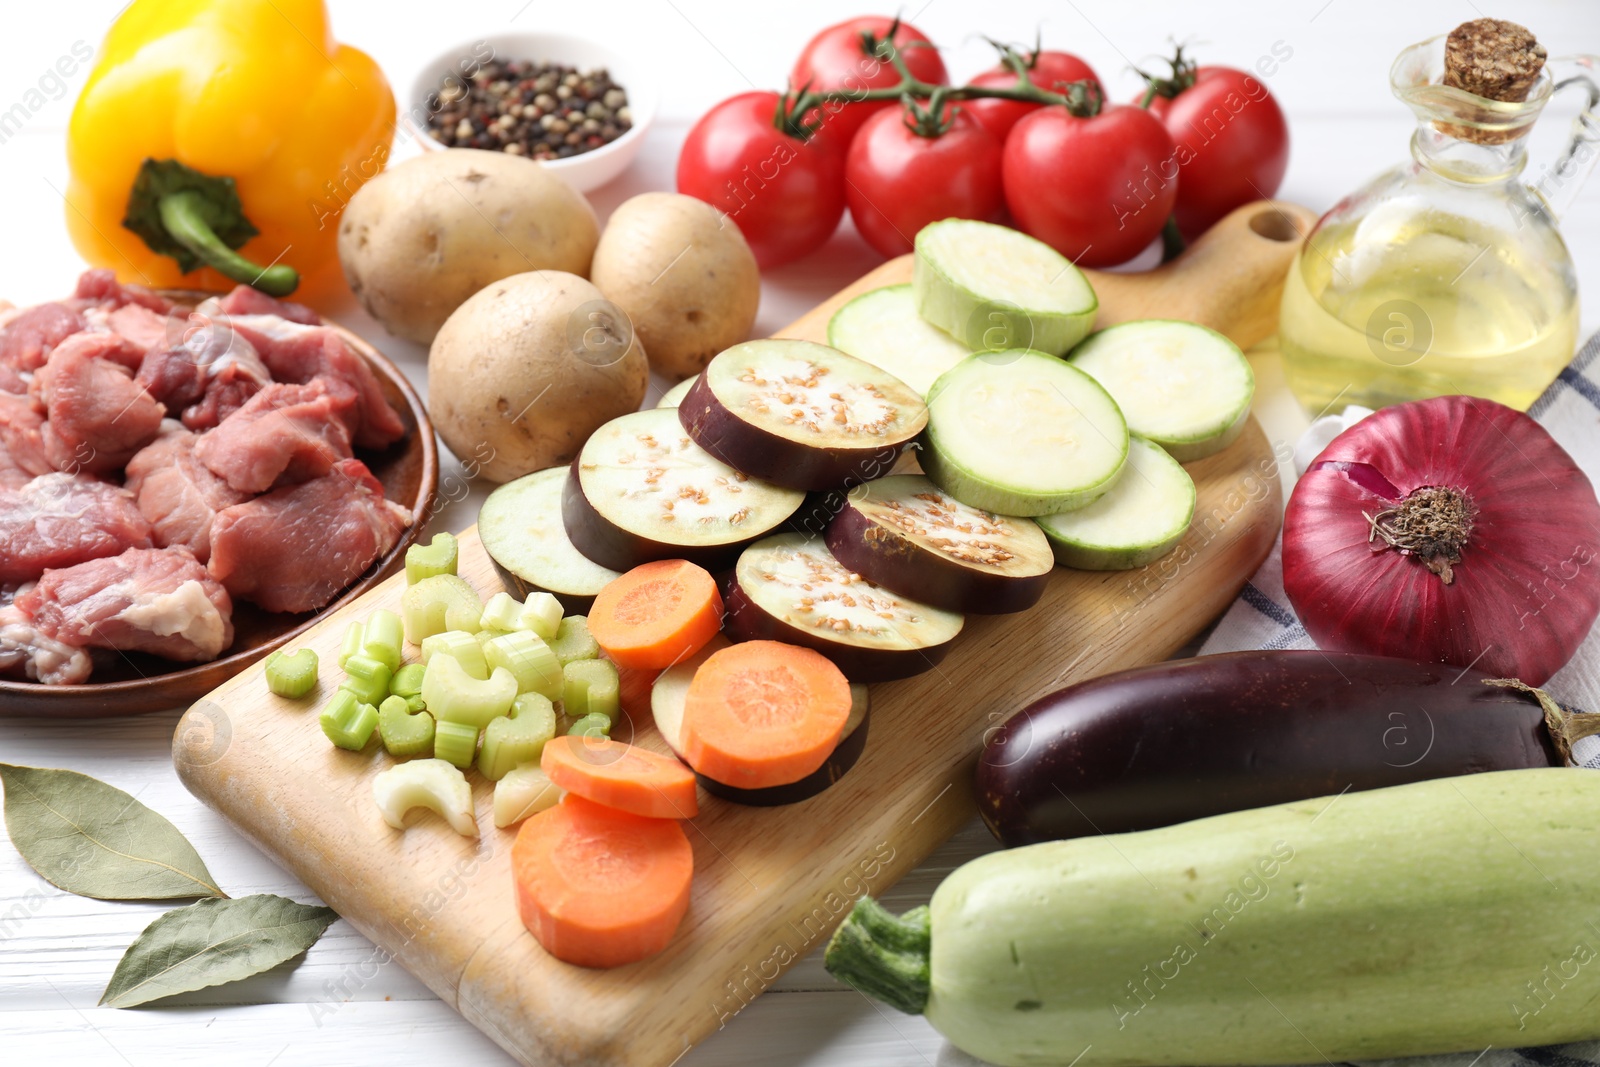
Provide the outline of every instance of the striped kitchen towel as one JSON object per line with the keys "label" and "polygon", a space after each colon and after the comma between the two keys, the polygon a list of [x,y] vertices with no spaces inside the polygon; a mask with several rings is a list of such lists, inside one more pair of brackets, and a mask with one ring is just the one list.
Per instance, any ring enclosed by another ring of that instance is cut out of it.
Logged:
{"label": "striped kitchen towel", "polygon": [[[1587,342],[1576,357],[1529,411],[1568,452],[1594,483],[1600,486],[1600,333]],[[1244,588],[1238,601],[1228,610],[1199,652],[1205,654],[1260,648],[1314,648],[1314,644],[1294,614],[1283,588],[1280,539],[1262,566]],[[1561,703],[1584,710],[1600,710],[1600,628],[1594,630],[1572,660],[1544,686]],[[1575,760],[1586,766],[1600,768],[1600,737],[1585,738],[1574,746]],[[1309,450],[1297,449],[1297,461]]]}

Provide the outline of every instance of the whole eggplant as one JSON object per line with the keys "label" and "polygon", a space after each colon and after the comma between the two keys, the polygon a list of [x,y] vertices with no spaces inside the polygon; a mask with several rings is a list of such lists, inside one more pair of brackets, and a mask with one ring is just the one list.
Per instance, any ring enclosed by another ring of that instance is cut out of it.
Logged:
{"label": "whole eggplant", "polygon": [[1449,776],[1563,764],[1538,701],[1527,693],[1485,684],[1482,677],[1450,666],[1355,654],[1264,650],[1191,658],[1107,675],[1043,696],[1012,717],[989,738],[980,756],[975,786],[980,812],[994,835],[1007,847],[1063,838],[1148,829],[1233,811]]}

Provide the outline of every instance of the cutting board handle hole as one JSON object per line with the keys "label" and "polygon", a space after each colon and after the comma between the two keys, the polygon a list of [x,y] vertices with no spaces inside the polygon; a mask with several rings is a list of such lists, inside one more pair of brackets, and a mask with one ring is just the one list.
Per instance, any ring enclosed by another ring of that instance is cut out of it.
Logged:
{"label": "cutting board handle hole", "polygon": [[1249,228],[1258,235],[1269,240],[1277,242],[1287,242],[1297,240],[1301,235],[1297,229],[1293,220],[1283,211],[1273,208],[1266,208],[1252,215],[1249,221]]}

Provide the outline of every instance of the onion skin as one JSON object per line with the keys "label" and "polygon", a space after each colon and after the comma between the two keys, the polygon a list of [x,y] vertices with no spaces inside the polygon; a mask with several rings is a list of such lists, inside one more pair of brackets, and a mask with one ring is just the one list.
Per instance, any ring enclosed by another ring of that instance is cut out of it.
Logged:
{"label": "onion skin", "polygon": [[[1600,509],[1591,482],[1547,432],[1527,415],[1486,399],[1448,396],[1391,406],[1369,416],[1334,439],[1299,481],[1289,501],[1284,520],[1283,559],[1285,590],[1299,618],[1319,648],[1473,667],[1482,676],[1514,677],[1539,686],[1570,660],[1600,614]],[[1462,490],[1476,509],[1473,527],[1448,585],[1417,558],[1369,541],[1368,516],[1394,506],[1409,493],[1432,485]]]}

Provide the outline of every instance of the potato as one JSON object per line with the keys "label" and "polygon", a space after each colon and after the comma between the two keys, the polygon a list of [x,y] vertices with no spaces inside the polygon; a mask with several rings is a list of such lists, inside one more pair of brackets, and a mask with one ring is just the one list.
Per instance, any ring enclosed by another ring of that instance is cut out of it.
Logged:
{"label": "potato", "polygon": [[489,284],[454,311],[435,336],[428,359],[429,412],[437,431],[458,457],[480,469],[482,475],[499,483],[547,467],[570,462],[593,431],[608,420],[639,408],[649,379],[646,355],[621,314],[592,284],[571,273],[549,270],[514,275]]}
{"label": "potato", "polygon": [[747,338],[756,316],[760,297],[760,277],[756,261],[738,227],[713,207],[691,196],[651,191],[620,204],[611,217],[595,251],[590,279],[629,316],[655,370],[675,380],[699,373],[716,353]]}
{"label": "potato", "polygon": [[394,335],[422,343],[430,342],[446,319],[464,301],[493,281],[531,270],[549,269],[587,275],[598,238],[597,219],[587,200],[535,162],[501,153],[466,148],[429,152],[383,172],[360,188],[347,205],[338,235],[339,256],[348,283],[367,311]]}

